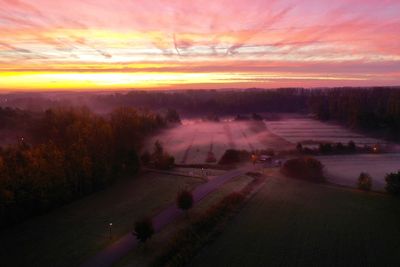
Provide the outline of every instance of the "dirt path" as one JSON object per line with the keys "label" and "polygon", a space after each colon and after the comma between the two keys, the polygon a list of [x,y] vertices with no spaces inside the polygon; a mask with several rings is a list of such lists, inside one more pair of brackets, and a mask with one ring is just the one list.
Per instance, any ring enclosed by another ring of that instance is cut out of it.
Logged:
{"label": "dirt path", "polygon": [[[138,245],[138,240],[130,233],[127,234],[83,264],[82,267],[106,267],[111,266]],[[241,169],[237,170],[234,170],[219,176],[208,182],[200,185],[193,192],[193,198],[195,204],[209,194],[216,190],[226,182],[235,177],[246,173],[247,169]],[[174,203],[152,218],[154,229],[156,233],[162,230],[167,225],[183,214],[181,210],[176,207],[175,203]]]}

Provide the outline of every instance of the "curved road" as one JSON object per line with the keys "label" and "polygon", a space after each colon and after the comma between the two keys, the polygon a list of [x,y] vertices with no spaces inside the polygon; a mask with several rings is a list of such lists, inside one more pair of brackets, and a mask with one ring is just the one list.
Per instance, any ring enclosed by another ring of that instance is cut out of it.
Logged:
{"label": "curved road", "polygon": [[[111,266],[139,244],[137,240],[130,232],[120,239],[100,252],[80,266],[83,267],[107,267]],[[241,169],[228,172],[222,175],[218,176],[206,183],[198,186],[193,192],[194,203],[198,202],[206,196],[217,189],[227,181],[235,177],[246,173],[247,169]],[[154,228],[155,232],[159,232],[164,227],[182,215],[182,211],[176,207],[175,203],[174,203],[152,218]]]}

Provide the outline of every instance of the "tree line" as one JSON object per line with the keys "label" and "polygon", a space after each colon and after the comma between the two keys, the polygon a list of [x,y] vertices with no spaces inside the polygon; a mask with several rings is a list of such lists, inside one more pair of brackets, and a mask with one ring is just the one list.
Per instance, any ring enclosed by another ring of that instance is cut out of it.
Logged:
{"label": "tree line", "polygon": [[313,89],[293,88],[264,90],[260,89],[232,90],[225,91],[211,90],[178,91],[168,92],[151,92],[135,91],[124,94],[104,95],[91,96],[91,104],[103,108],[123,105],[156,109],[174,108],[183,114],[196,116],[213,115],[229,115],[259,113],[263,112],[278,113],[294,113],[313,114],[318,119],[338,122],[348,127],[368,131],[389,139],[400,140],[400,88],[394,87],[376,87],[372,88],[331,88]]}
{"label": "tree line", "polygon": [[133,91],[125,93],[101,94],[80,95],[75,93],[60,96],[52,100],[47,99],[42,96],[26,95],[8,95],[0,96],[0,106],[1,99],[7,97],[7,104],[19,107],[32,107],[35,102],[35,110],[40,110],[40,105],[47,106],[52,106],[58,103],[83,103],[95,110],[103,112],[122,106],[126,106],[156,110],[176,109],[179,113],[188,116],[203,116],[208,115],[212,117],[226,115],[246,114],[267,112],[272,113],[295,113],[314,114],[319,120],[333,120],[352,128],[356,128],[369,131],[388,138],[399,140],[400,136],[400,87],[374,87],[372,88],[332,88],[310,89],[297,88],[263,89],[252,88],[241,90],[187,90],[165,91]]}
{"label": "tree line", "polygon": [[396,141],[400,141],[400,90],[393,88],[379,88],[365,89],[344,88],[337,89],[310,91],[309,104],[309,109],[319,120],[331,120],[339,122],[349,127],[368,131]]}
{"label": "tree line", "polygon": [[21,138],[18,143],[0,149],[0,227],[12,224],[34,215],[43,213],[54,208],[106,187],[122,176],[135,174],[140,167],[140,161],[138,153],[146,137],[167,125],[168,118],[151,112],[139,111],[133,108],[119,108],[105,116],[98,115],[85,108],[58,108],[48,110],[31,120],[29,144],[25,139]]}

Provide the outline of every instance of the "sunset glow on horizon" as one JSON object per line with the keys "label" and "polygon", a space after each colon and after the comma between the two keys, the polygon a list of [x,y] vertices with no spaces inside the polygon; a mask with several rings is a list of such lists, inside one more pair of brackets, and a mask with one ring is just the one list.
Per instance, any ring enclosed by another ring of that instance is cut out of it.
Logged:
{"label": "sunset glow on horizon", "polygon": [[134,88],[148,89],[282,87],[363,86],[400,86],[400,0],[341,0],[337,1],[299,0],[205,1],[183,0],[165,1],[127,0],[116,1],[102,0],[60,1],[48,0],[0,0],[0,91],[41,90],[129,89]]}

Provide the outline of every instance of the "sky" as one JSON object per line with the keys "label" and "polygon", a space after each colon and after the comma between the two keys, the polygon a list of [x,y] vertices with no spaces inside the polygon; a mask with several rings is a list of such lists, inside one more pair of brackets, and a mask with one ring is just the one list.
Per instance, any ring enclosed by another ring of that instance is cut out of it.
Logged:
{"label": "sky", "polygon": [[368,86],[400,85],[400,0],[215,0],[211,1],[195,0],[0,0],[0,91],[54,90],[170,89],[235,88],[261,87],[266,88],[289,87]]}

